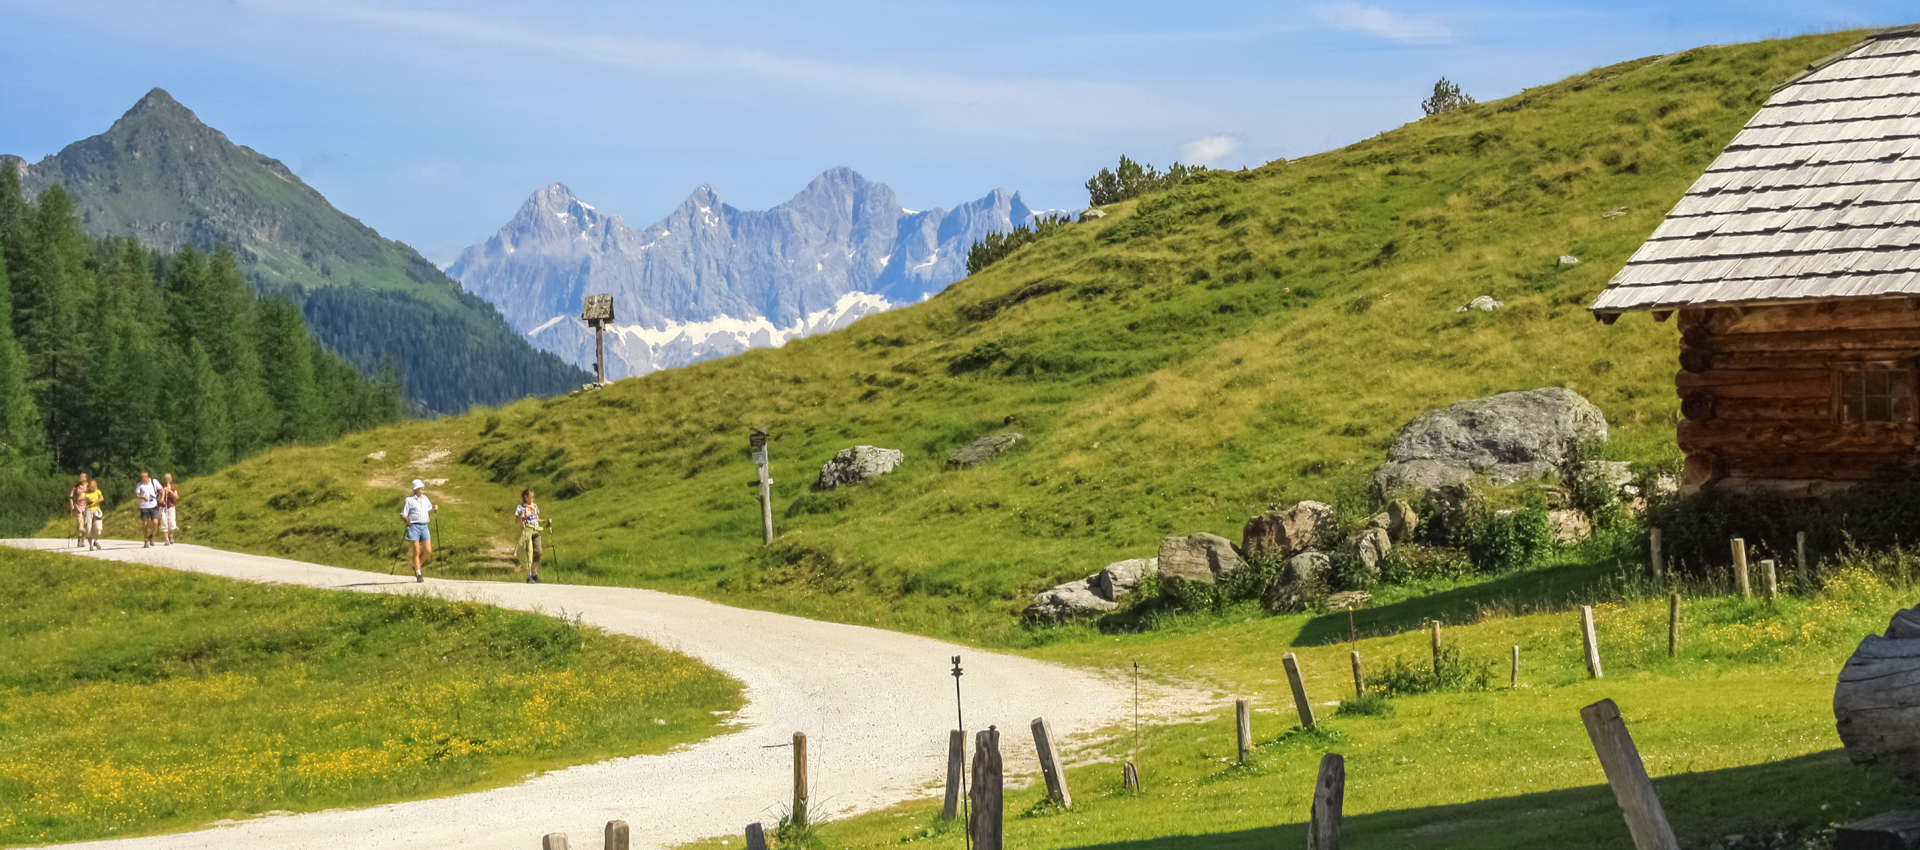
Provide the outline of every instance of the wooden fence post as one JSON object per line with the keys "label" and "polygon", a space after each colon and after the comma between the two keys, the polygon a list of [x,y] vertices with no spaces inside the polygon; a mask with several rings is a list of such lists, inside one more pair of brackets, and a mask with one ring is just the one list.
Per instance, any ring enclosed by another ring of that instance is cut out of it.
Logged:
{"label": "wooden fence post", "polygon": [[1623,812],[1636,850],[1678,850],[1679,846],[1658,799],[1657,794],[1616,705],[1611,699],[1604,699],[1582,709],[1581,716],[1609,783]]}
{"label": "wooden fence post", "polygon": [[1123,787],[1127,790],[1138,793],[1141,789],[1139,776],[1137,768],[1130,759],[1123,767]]}
{"label": "wooden fence post", "polygon": [[1283,664],[1288,677],[1300,721],[1301,729],[1310,730],[1316,728],[1312,707],[1307,694],[1296,657],[1294,653],[1286,653],[1283,657]]}
{"label": "wooden fence post", "polygon": [[1602,678],[1602,668],[1597,646],[1597,639],[1593,622],[1592,606],[1581,606],[1581,617],[1582,637],[1586,664],[1591,678]]}
{"label": "wooden fence post", "polygon": [[542,850],[568,850],[568,839],[566,833],[547,833],[542,839]]}
{"label": "wooden fence post", "polygon": [[624,820],[614,820],[607,823],[605,829],[604,850],[630,850],[630,827]]}
{"label": "wooden fence post", "polygon": [[746,850],[769,850],[761,823],[755,822],[747,825],[745,832],[746,842]]}
{"label": "wooden fence post", "polygon": [[1760,562],[1764,568],[1764,577],[1766,582],[1765,593],[1767,603],[1770,609],[1775,606],[1778,587],[1776,561],[1772,559],[1765,559]]}
{"label": "wooden fence post", "polygon": [[1339,850],[1341,839],[1341,826],[1344,791],[1344,760],[1342,755],[1329,753],[1322,758],[1311,806],[1308,841],[1309,850]]}
{"label": "wooden fence post", "polygon": [[1035,718],[1030,725],[1049,797],[1054,803],[1064,808],[1070,808],[1072,802],[1067,782],[1051,738],[1050,728],[1044,718]]}
{"label": "wooden fence post", "polygon": [[1517,688],[1518,684],[1518,676],[1520,669],[1520,648],[1517,644],[1512,647],[1512,659],[1510,681],[1510,688]]}
{"label": "wooden fence post", "polygon": [[1251,730],[1249,704],[1246,699],[1237,699],[1236,704],[1236,737],[1238,745],[1238,761],[1242,766],[1247,763],[1252,747],[1252,734]]}
{"label": "wooden fence post", "polygon": [[1679,646],[1680,634],[1679,624],[1680,602],[1680,595],[1676,591],[1670,595],[1670,609],[1668,643],[1669,658],[1677,657],[1677,650]]}
{"label": "wooden fence post", "polygon": [[1743,599],[1751,599],[1751,594],[1748,570],[1746,547],[1742,538],[1734,538],[1731,542],[1734,570],[1737,584]]}
{"label": "wooden fence post", "polygon": [[1433,670],[1436,677],[1440,676],[1441,670],[1442,648],[1442,624],[1437,618],[1431,621],[1431,643],[1433,662]]}
{"label": "wooden fence post", "polygon": [[1802,531],[1796,533],[1797,571],[1797,586],[1801,588],[1801,592],[1805,593],[1810,588],[1806,560],[1806,533]]}
{"label": "wooden fence post", "polygon": [[1662,555],[1662,530],[1656,527],[1651,529],[1649,535],[1651,574],[1654,581],[1658,582],[1661,578],[1663,570]]}
{"label": "wooden fence post", "polygon": [[946,794],[941,819],[951,820],[959,816],[959,802],[964,780],[965,748],[965,734],[963,730],[951,730],[949,744]]}
{"label": "wooden fence post", "polygon": [[791,823],[803,827],[809,822],[808,803],[808,756],[806,735],[801,732],[794,732],[792,746],[794,759],[793,766],[793,801],[791,813]]}
{"label": "wooden fence post", "polygon": [[1356,698],[1364,697],[1365,693],[1364,679],[1362,671],[1362,662],[1360,652],[1351,650],[1351,660]]}
{"label": "wooden fence post", "polygon": [[971,808],[968,829],[974,850],[1002,850],[1002,807],[1003,803],[1002,764],[999,748],[999,734],[996,727],[990,726],[988,730],[976,733],[976,748],[973,761],[970,792]]}

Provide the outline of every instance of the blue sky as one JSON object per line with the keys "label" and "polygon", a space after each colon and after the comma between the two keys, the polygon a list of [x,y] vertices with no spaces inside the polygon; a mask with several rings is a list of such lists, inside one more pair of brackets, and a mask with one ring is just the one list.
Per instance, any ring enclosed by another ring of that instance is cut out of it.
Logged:
{"label": "blue sky", "polygon": [[187,0],[131,2],[0,0],[0,151],[37,159],[105,128],[149,88],[162,87],[232,139],[283,161],[343,210],[437,258],[492,234],[537,187],[563,181],[585,200],[638,226],[657,220],[704,182],[734,206],[758,210],[781,202],[826,168],[843,164],[894,188],[907,208],[949,207],[1000,187],[1022,191],[1035,207],[1083,206],[1085,178],[1123,153],[1157,165],[1177,160],[1233,167],[1335,148],[1419,117],[1418,102],[1443,74],[1483,101],[1609,63],[1708,44],[1920,21],[1920,8],[1893,2],[1530,2],[1420,3],[918,2],[497,3],[360,0]]}

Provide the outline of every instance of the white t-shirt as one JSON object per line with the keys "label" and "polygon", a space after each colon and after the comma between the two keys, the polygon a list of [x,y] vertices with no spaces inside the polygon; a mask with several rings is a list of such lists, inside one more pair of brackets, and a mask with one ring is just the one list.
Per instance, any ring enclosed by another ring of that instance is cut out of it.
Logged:
{"label": "white t-shirt", "polygon": [[163,487],[159,482],[151,481],[143,483],[138,483],[135,488],[139,501],[139,507],[143,509],[151,509],[157,507],[160,491]]}
{"label": "white t-shirt", "polygon": [[414,495],[406,498],[403,510],[406,521],[410,524],[424,524],[430,521],[433,508],[431,501],[424,495]]}

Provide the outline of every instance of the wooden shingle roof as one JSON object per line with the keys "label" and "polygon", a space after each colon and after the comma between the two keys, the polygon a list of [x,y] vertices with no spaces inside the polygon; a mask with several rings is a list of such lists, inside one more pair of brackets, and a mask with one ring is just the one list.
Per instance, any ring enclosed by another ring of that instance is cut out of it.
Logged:
{"label": "wooden shingle roof", "polygon": [[1590,309],[1603,318],[1627,311],[1877,297],[1920,297],[1920,29],[1920,25],[1883,30],[1779,87],[1608,285]]}

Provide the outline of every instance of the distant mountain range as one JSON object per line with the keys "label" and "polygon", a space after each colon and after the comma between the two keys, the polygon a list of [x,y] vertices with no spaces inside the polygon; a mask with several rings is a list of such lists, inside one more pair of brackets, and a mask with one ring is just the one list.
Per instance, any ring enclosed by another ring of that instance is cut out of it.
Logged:
{"label": "distant mountain range", "polygon": [[223,245],[234,248],[255,291],[287,295],[300,304],[317,339],[370,374],[388,357],[400,367],[409,399],[430,411],[455,414],[476,403],[501,404],[529,395],[548,395],[578,387],[589,376],[552,355],[536,351],[487,302],[470,294],[408,246],[388,239],[338,210],[279,161],[232,142],[162,90],[154,88],[102,134],[75,143],[31,166],[15,156],[2,159],[20,169],[28,196],[60,183],[71,197],[86,229],[95,236],[136,235],[144,245],[170,251],[188,243],[209,251]]}
{"label": "distant mountain range", "polygon": [[767,211],[743,211],[728,205],[708,186],[700,187],[668,217],[643,229],[628,228],[619,216],[598,211],[557,182],[534,193],[492,239],[466,249],[445,271],[495,307],[537,347],[588,369],[593,362],[594,336],[578,318],[583,295],[613,293],[617,318],[607,337],[609,378],[643,374],[843,327],[868,314],[925,299],[965,276],[967,249],[990,232],[1003,232],[1054,210],[1033,211],[1018,194],[999,190],[949,210],[904,210],[891,189],[841,166],[822,173],[794,198]]}

